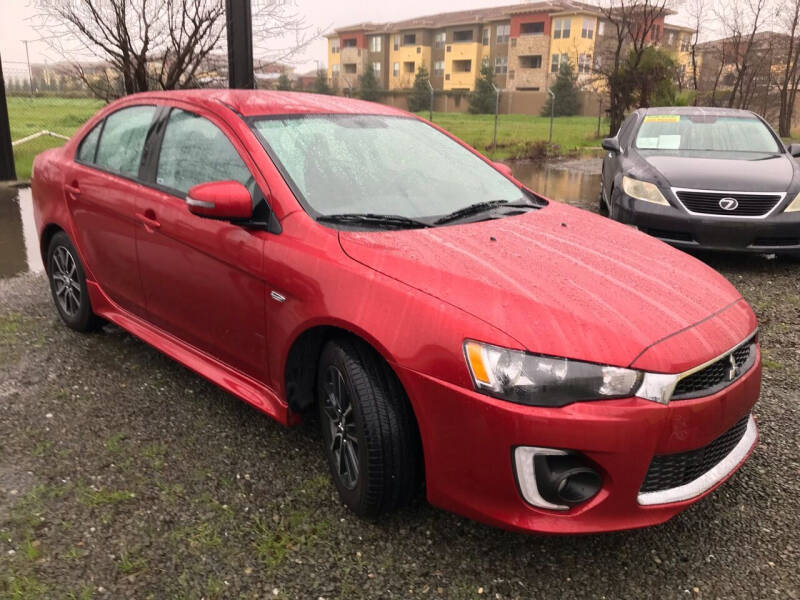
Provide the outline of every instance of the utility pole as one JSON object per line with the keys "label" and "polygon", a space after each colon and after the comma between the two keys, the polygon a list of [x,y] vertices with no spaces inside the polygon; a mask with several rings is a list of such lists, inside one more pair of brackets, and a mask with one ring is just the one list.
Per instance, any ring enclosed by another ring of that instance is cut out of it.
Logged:
{"label": "utility pole", "polygon": [[2,69],[2,62],[0,59],[0,181],[7,181],[16,180],[16,176],[8,113],[4,79]]}
{"label": "utility pole", "polygon": [[494,127],[493,144],[493,152],[496,152],[497,144],[498,120],[499,106],[500,94],[500,90],[493,82],[492,85],[496,95],[495,102]]}
{"label": "utility pole", "polygon": [[552,89],[548,88],[548,92],[551,98],[550,122],[549,137],[549,144],[552,144],[553,132],[554,111],[556,99],[556,96]]}
{"label": "utility pole", "polygon": [[34,89],[33,91],[33,86],[32,71],[29,54],[29,46],[30,40],[22,40],[25,46],[27,66],[29,75],[29,86],[30,96],[33,97]]}
{"label": "utility pole", "polygon": [[233,89],[255,89],[255,80],[253,62],[252,29],[252,13],[250,0],[226,0],[226,15],[229,77],[229,87]]}
{"label": "utility pole", "polygon": [[430,91],[429,117],[429,121],[433,121],[434,97],[435,92],[433,87],[429,79],[426,81]]}

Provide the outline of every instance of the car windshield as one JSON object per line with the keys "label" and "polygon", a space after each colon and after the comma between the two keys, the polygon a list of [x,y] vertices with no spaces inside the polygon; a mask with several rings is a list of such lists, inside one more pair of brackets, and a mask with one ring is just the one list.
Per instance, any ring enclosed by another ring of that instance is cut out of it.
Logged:
{"label": "car windshield", "polygon": [[498,204],[515,202],[525,198],[521,189],[470,151],[425,123],[412,118],[368,115],[312,115],[304,116],[259,117],[251,120],[252,125],[305,208],[315,216],[351,214],[387,215],[412,219],[424,219],[450,214],[463,208],[481,203],[494,202]]}
{"label": "car windshield", "polygon": [[661,152],[681,155],[707,152],[721,154],[755,153],[764,154],[773,154],[781,152],[776,140],[764,123],[757,118],[745,116],[739,117],[704,115],[664,115],[646,115],[636,137],[635,145],[637,149],[653,152]]}

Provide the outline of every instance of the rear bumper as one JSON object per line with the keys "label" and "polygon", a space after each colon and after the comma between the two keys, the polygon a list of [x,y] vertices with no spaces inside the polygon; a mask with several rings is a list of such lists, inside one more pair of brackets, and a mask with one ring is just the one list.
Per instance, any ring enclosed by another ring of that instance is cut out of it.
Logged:
{"label": "rear bumper", "polygon": [[641,230],[674,246],[684,249],[704,249],[739,252],[766,253],[800,253],[800,213],[778,213],[762,218],[739,218],[695,215],[680,207],[659,205],[634,199],[621,193],[615,200],[620,206],[620,219],[623,223],[634,225]]}
{"label": "rear bumper", "polygon": [[[556,409],[523,406],[497,400],[412,371],[397,369],[418,416],[424,451],[428,500],[431,504],[495,526],[527,532],[570,534],[602,532],[643,527],[662,523],[714,490],[746,460],[758,441],[754,421],[727,462],[700,484],[661,502],[646,504],[639,493],[652,459],[657,455],[681,453],[705,447],[750,413],[760,393],[761,368],[760,355],[750,371],[721,392],[712,396],[662,405],[636,398],[579,403]],[[531,446],[578,451],[603,477],[601,492],[586,502],[563,512],[537,508],[526,502],[520,493],[511,456],[516,446]]]}

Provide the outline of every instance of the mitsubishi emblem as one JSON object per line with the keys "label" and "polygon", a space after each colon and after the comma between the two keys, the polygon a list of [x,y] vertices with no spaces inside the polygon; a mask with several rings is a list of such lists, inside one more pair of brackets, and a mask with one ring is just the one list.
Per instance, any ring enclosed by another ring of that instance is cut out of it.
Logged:
{"label": "mitsubishi emblem", "polygon": [[738,373],[738,369],[733,353],[728,356],[730,364],[730,367],[728,371],[728,380],[733,382]]}

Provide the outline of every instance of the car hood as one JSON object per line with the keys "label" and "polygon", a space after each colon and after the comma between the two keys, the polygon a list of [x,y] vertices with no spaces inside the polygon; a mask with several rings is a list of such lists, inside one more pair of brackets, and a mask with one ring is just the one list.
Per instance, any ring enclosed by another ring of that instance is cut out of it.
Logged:
{"label": "car hood", "polygon": [[[375,232],[339,232],[340,244],[348,257],[470,313],[515,338],[527,351],[621,366],[636,363],[637,368],[675,373],[725,351],[743,339],[756,325],[750,309],[729,281],[699,261],[629,227],[553,201],[547,207],[521,215],[488,221],[427,229]],[[652,350],[643,364],[644,352],[679,332],[709,320],[700,339],[691,339],[668,358]]]}
{"label": "car hood", "polygon": [[642,155],[648,164],[659,171],[673,187],[728,191],[755,192],[786,192],[792,181],[794,173],[793,161],[784,155],[770,156],[756,160],[748,160],[650,155]]}

